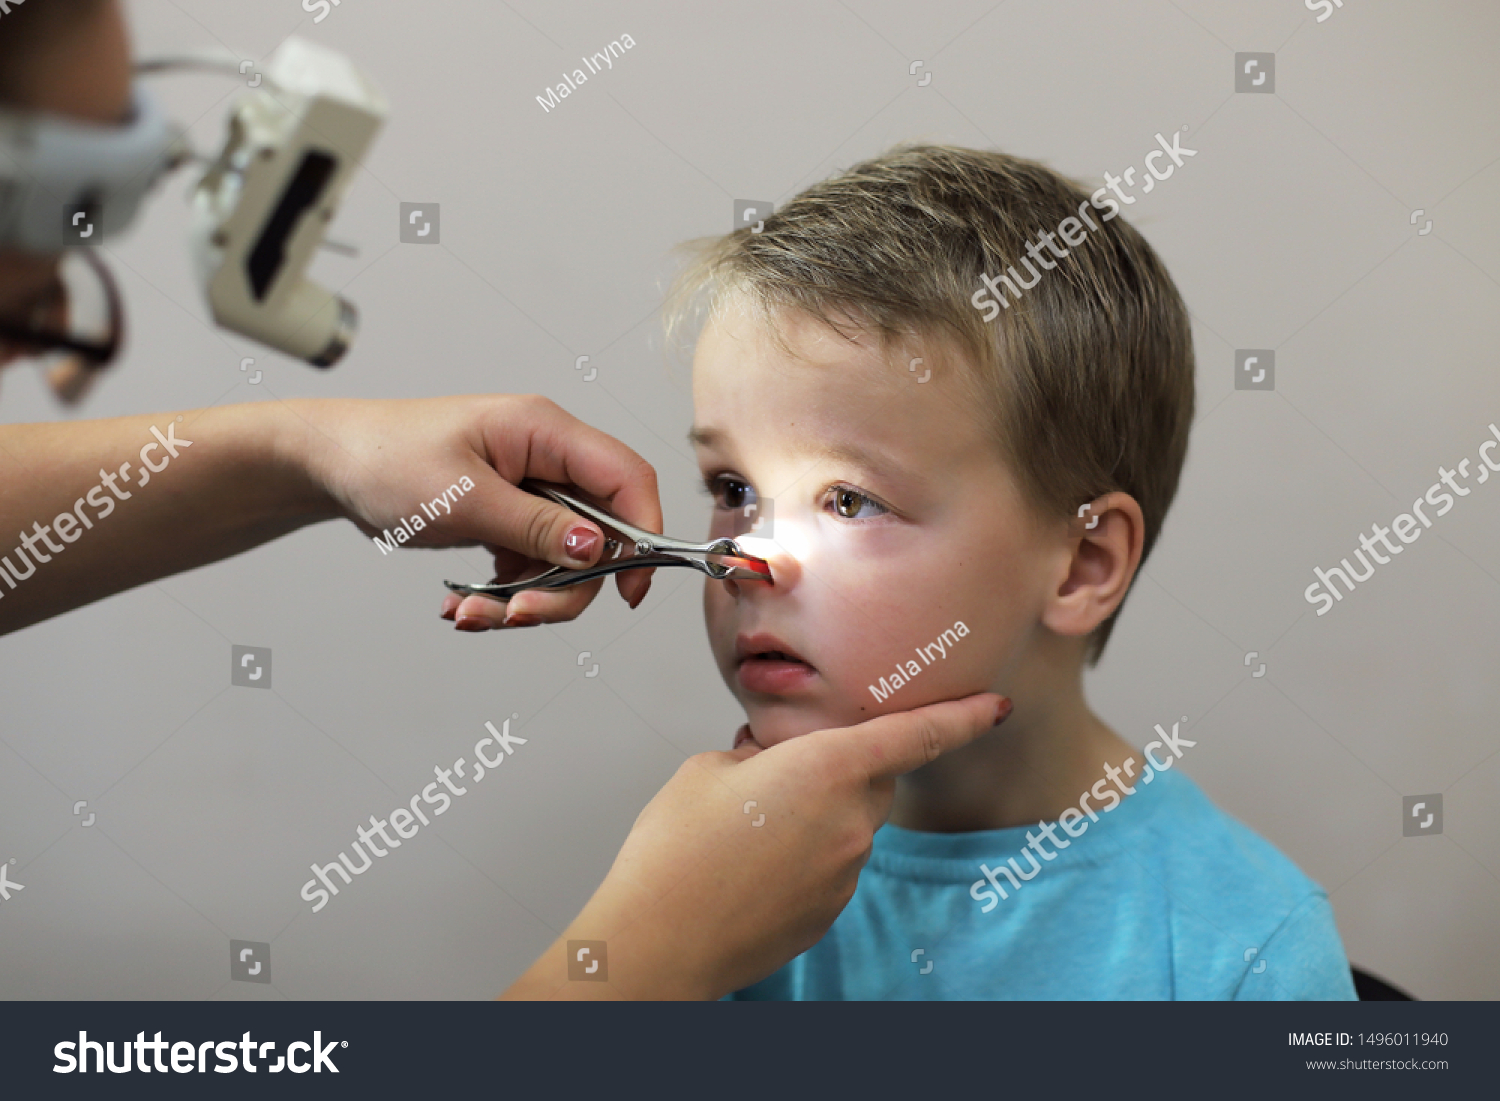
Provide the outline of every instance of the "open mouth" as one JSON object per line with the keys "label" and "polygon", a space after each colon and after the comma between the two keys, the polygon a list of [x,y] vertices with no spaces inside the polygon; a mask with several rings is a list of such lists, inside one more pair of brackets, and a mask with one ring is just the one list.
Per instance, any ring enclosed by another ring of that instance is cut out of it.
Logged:
{"label": "open mouth", "polygon": [[749,635],[741,635],[735,639],[735,661],[740,664],[751,661],[790,662],[811,665],[803,657],[779,638],[768,633],[758,633]]}
{"label": "open mouth", "polygon": [[772,661],[795,662],[807,664],[794,654],[778,650],[771,650],[748,655],[743,661]]}
{"label": "open mouth", "polygon": [[816,669],[796,652],[774,637],[762,635],[736,639],[737,676],[741,686],[748,691],[776,695],[794,691],[807,685],[816,675]]}

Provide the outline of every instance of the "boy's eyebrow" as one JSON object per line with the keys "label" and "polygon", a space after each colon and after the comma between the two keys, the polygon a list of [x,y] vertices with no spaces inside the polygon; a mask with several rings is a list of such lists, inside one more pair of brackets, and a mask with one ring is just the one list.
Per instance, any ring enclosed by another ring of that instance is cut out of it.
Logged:
{"label": "boy's eyebrow", "polygon": [[[820,457],[846,462],[851,465],[874,471],[889,471],[901,469],[901,465],[880,449],[862,447],[852,442],[837,440],[823,442],[809,449],[809,453]],[[694,426],[687,435],[689,442],[698,447],[712,448],[726,442],[726,434],[718,428]]]}
{"label": "boy's eyebrow", "polygon": [[812,449],[817,456],[844,462],[856,467],[872,471],[889,471],[898,470],[902,467],[881,449],[863,447],[853,443],[844,441],[828,441]]}

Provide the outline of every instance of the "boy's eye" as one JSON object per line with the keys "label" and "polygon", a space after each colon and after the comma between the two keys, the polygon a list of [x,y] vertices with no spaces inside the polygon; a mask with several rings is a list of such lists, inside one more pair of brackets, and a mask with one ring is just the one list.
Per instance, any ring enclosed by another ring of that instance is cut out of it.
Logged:
{"label": "boy's eye", "polygon": [[847,487],[833,487],[833,505],[838,514],[847,519],[866,519],[881,515],[888,511],[880,504],[864,494]]}
{"label": "boy's eye", "polygon": [[755,499],[755,490],[743,480],[727,475],[719,475],[711,480],[709,487],[710,492],[721,507],[734,510],[741,509]]}

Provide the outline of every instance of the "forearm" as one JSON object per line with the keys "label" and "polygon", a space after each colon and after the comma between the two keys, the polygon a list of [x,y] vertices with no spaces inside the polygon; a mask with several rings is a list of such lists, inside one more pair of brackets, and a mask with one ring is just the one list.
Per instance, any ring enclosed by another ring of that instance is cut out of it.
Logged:
{"label": "forearm", "polygon": [[0,633],[6,633],[142,583],[234,555],[304,525],[339,515],[336,506],[309,476],[303,456],[309,434],[296,403],[261,403],[90,421],[0,426],[0,582]]}

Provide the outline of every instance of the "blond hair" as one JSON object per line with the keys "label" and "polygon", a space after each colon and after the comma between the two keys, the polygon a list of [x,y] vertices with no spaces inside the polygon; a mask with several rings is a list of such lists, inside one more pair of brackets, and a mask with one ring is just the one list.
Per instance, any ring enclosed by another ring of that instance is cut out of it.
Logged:
{"label": "blond hair", "polygon": [[[1186,306],[1156,253],[1108,199],[1092,202],[1094,211],[1115,210],[1089,222],[1095,230],[1022,292],[981,317],[981,277],[1022,263],[1027,243],[1079,216],[1092,203],[1088,191],[1040,163],[996,152],[914,143],[898,147],[806,189],[765,219],[759,233],[747,228],[681,245],[691,258],[668,294],[664,317],[670,345],[704,304],[716,311],[730,298],[749,305],[775,335],[780,310],[798,308],[846,336],[849,324],[878,336],[886,346],[914,336],[952,340],[969,366],[965,380],[989,408],[992,436],[1031,504],[1045,517],[1068,517],[1105,492],[1123,491],[1138,501],[1144,518],[1143,564],[1158,536],[1183,466],[1194,405],[1194,360]],[[1097,664],[1119,609],[1091,633],[1086,660]]]}

